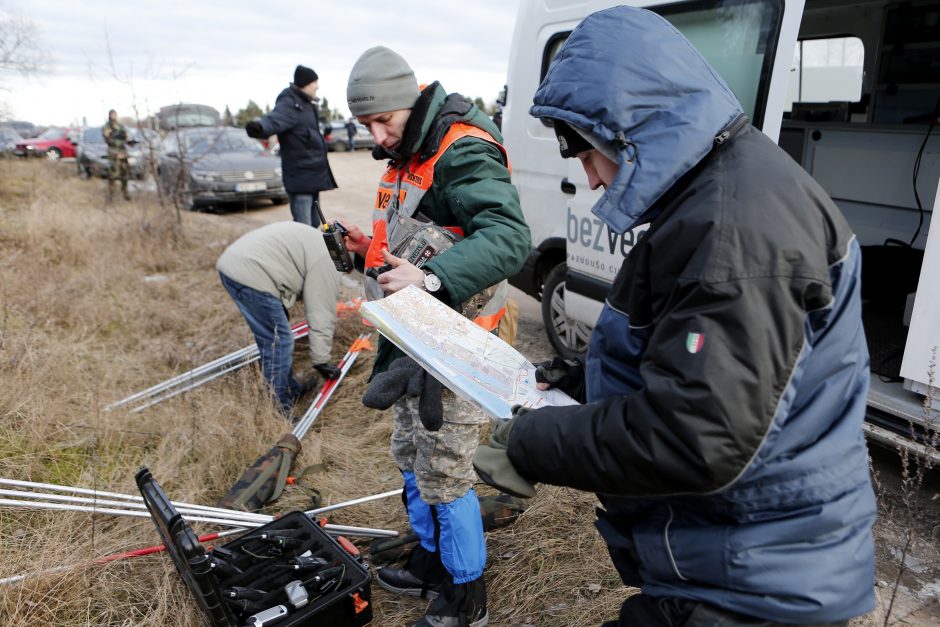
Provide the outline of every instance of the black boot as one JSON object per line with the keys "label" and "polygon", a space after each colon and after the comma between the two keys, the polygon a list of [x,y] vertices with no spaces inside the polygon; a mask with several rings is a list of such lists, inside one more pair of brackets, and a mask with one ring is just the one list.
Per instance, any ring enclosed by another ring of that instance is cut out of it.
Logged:
{"label": "black boot", "polygon": [[430,605],[424,617],[411,627],[485,627],[488,623],[488,615],[486,607],[486,589],[484,577],[482,576],[477,579],[463,584],[454,584],[446,581],[440,588],[438,596]]}
{"label": "black boot", "polygon": [[376,574],[376,582],[383,588],[393,593],[429,599],[437,598],[437,590],[448,577],[441,561],[439,552],[429,552],[419,544],[412,551],[404,568],[395,568],[387,567],[379,569]]}

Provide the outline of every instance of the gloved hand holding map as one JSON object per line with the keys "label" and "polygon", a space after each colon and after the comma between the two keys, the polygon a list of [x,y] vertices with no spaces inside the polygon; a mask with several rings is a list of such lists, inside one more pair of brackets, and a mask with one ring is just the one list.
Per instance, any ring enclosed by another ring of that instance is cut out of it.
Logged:
{"label": "gloved hand holding map", "polygon": [[559,390],[540,391],[536,387],[535,367],[524,356],[494,334],[473,323],[429,294],[412,285],[383,299],[363,304],[360,312],[387,338],[431,373],[435,378],[462,398],[478,406],[491,417],[504,420],[511,418],[513,405],[535,408],[547,405],[570,405],[578,403]]}

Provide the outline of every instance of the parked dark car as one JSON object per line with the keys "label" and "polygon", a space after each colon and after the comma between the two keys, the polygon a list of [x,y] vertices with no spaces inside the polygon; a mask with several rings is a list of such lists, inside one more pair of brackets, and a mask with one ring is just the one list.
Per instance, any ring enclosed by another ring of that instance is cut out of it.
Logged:
{"label": "parked dark car", "polygon": [[242,129],[227,127],[182,129],[168,134],[163,140],[157,166],[157,180],[162,190],[175,196],[184,208],[191,210],[206,206],[240,202],[250,199],[270,199],[276,204],[287,203],[287,194],[283,186],[279,159],[269,154],[259,142],[247,137]]}
{"label": "parked dark car", "polygon": [[18,120],[12,120],[3,123],[3,125],[14,129],[18,134],[20,139],[23,139],[35,137],[40,134],[40,129],[31,122]]}
{"label": "parked dark car", "polygon": [[[341,120],[327,122],[320,122],[320,129],[327,143],[328,151],[335,152],[345,152],[350,150],[348,139],[348,133],[345,126],[345,121]],[[365,126],[357,122],[356,123],[357,132],[355,136],[355,149],[372,149],[374,145],[374,140],[371,134]]]}
{"label": "parked dark car", "polygon": [[0,157],[8,157],[13,155],[17,143],[22,139],[13,127],[6,126],[0,126]]}
{"label": "parked dark car", "polygon": [[[104,140],[101,127],[92,127],[83,131],[76,147],[76,154],[79,173],[87,178],[96,177],[107,178],[111,164],[108,158],[108,148]],[[141,146],[140,133],[135,129],[128,129],[128,143],[127,147],[129,176],[142,181],[146,173],[146,159]]]}
{"label": "parked dark car", "polygon": [[78,139],[79,129],[56,127],[51,127],[37,137],[20,140],[13,151],[19,157],[44,156],[47,160],[55,162],[64,157],[75,157],[75,143]]}

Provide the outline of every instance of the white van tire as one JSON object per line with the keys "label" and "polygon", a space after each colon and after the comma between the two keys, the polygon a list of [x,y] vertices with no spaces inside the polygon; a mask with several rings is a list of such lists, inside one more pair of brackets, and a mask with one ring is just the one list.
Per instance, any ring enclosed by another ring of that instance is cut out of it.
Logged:
{"label": "white van tire", "polygon": [[565,310],[564,294],[567,269],[566,263],[559,263],[553,267],[546,277],[542,292],[542,316],[547,335],[551,344],[557,353],[564,358],[569,359],[576,357],[583,358],[587,351],[592,328],[567,316]]}

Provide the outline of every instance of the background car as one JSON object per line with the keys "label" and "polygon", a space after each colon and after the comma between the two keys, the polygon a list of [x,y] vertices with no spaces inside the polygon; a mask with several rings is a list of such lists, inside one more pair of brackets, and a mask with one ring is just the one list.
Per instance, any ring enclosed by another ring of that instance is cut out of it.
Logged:
{"label": "background car", "polygon": [[157,181],[162,191],[175,197],[182,207],[191,210],[204,206],[243,202],[248,199],[270,199],[276,204],[287,203],[287,194],[283,186],[279,159],[269,154],[259,142],[246,136],[243,129],[228,127],[182,129],[168,134],[163,140],[157,166]]}
{"label": "background car", "polygon": [[20,139],[32,138],[38,136],[40,133],[40,129],[31,122],[19,120],[13,120],[9,121],[3,122],[3,126],[12,127],[18,134]]}
{"label": "background car", "polygon": [[[343,152],[350,150],[348,139],[348,134],[346,129],[344,120],[337,120],[333,121],[320,123],[320,129],[327,143],[328,151]],[[355,149],[372,149],[374,145],[374,140],[371,134],[365,126],[357,122],[356,123]]]}
{"label": "background car", "polygon": [[79,129],[60,127],[50,127],[37,137],[21,140],[15,145],[14,154],[21,157],[43,156],[50,161],[57,161],[61,158],[76,157],[75,143],[79,137]]}
{"label": "background car", "polygon": [[[111,166],[108,157],[108,148],[104,140],[101,127],[92,127],[84,130],[81,134],[76,148],[77,164],[79,174],[89,178],[94,177],[107,178]],[[133,128],[128,130],[128,143],[127,148],[128,158],[129,176],[140,180],[144,178],[147,170],[147,162],[144,152],[140,132]]]}
{"label": "background car", "polygon": [[221,117],[217,109],[207,105],[180,103],[161,107],[156,115],[157,127],[165,131],[192,127],[217,127],[221,122]]}
{"label": "background car", "polygon": [[16,131],[14,128],[7,126],[0,126],[0,157],[8,157],[13,155],[16,145],[22,138]]}

